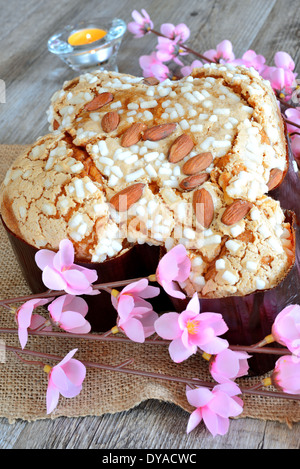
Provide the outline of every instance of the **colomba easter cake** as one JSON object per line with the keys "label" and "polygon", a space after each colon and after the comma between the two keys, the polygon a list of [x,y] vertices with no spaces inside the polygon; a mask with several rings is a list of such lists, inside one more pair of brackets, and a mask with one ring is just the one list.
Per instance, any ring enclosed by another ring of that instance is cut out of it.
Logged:
{"label": "colomba easter cake", "polygon": [[211,298],[238,296],[272,288],[283,280],[293,265],[295,256],[295,238],[292,223],[270,192],[281,184],[288,169],[288,155],[284,127],[274,94],[269,83],[261,79],[255,69],[212,64],[194,70],[191,76],[174,81],[168,79],[160,83],[151,78],[143,78],[114,72],[88,73],[67,82],[52,98],[48,113],[51,133],[38,139],[25,154],[19,156],[7,173],[1,189],[1,215],[8,228],[17,236],[36,248],[57,249],[60,241],[67,237],[73,242],[77,259],[94,263],[103,263],[122,255],[134,245],[145,243],[162,247],[164,253],[179,243],[186,247],[192,266],[190,278],[181,287],[189,294],[197,291],[200,297]]}

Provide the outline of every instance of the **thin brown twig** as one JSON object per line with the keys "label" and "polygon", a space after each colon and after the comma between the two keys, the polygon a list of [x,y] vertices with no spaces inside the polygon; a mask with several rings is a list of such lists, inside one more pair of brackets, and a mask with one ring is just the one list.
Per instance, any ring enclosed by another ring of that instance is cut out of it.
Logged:
{"label": "thin brown twig", "polygon": [[104,283],[106,284],[101,283],[92,285],[93,288],[96,289],[101,289],[106,288],[113,289],[118,287],[125,286],[131,283],[146,279],[144,278],[146,277],[137,277],[139,278],[127,279],[118,281],[110,282]]}
{"label": "thin brown twig", "polygon": [[299,104],[296,104],[289,102],[286,101],[279,96],[278,93],[276,93],[276,97],[277,99],[284,107],[289,108],[298,108],[299,106]]}
{"label": "thin brown twig", "polygon": [[[121,343],[132,343],[131,339],[124,335],[118,336],[112,334],[111,330],[104,333],[96,334],[97,333],[77,334],[65,332],[36,330],[28,329],[28,334],[34,336],[65,338],[72,338],[99,341],[103,341]],[[229,348],[234,351],[242,351],[253,354],[262,354],[282,356],[292,354],[287,348],[265,347],[258,347],[256,344],[247,346],[241,345],[230,345]],[[153,337],[153,338],[146,338],[144,344],[166,346],[170,344],[170,340],[160,339],[158,335]],[[16,334],[18,333],[17,329],[5,328],[0,328],[0,333],[7,334]]]}
{"label": "thin brown twig", "polygon": [[[47,291],[39,293],[18,297],[0,300],[0,306],[7,307],[7,305],[14,303],[18,303],[30,300],[36,298],[48,298],[60,296],[66,294],[65,290],[59,291],[47,290]],[[145,278],[146,277],[138,277],[140,278],[129,279],[111,282],[95,284],[92,286],[94,290],[102,290],[106,291],[110,293],[112,289],[123,286],[125,286],[131,283],[136,282]]]}
{"label": "thin brown twig", "polygon": [[289,120],[283,115],[283,117],[286,123],[291,125],[300,129],[300,125],[295,123],[296,122],[293,122]]}
{"label": "thin brown twig", "polygon": [[14,350],[13,352],[18,358],[19,359],[24,363],[28,365],[29,365],[43,366],[44,368],[44,363],[43,363],[39,361],[32,360],[28,360],[22,357],[20,353]]}
{"label": "thin brown twig", "polygon": [[12,311],[12,308],[6,304],[4,303],[0,305],[2,306],[11,311]]}
{"label": "thin brown twig", "polygon": [[248,388],[249,390],[256,391],[263,388],[263,383],[261,382],[258,383]]}
{"label": "thin brown twig", "polygon": [[65,292],[63,291],[59,291],[55,292],[51,291],[51,294],[49,290],[47,291],[42,293],[27,295],[24,296],[0,300],[0,306],[7,307],[7,305],[14,303],[17,303],[27,301],[36,298],[50,298],[54,296],[59,296],[65,294]]}
{"label": "thin brown twig", "polygon": [[[84,334],[77,334],[65,332],[53,331],[39,331],[28,329],[28,334],[34,336],[65,338],[83,339],[90,340],[101,341],[124,342],[132,342],[128,337],[124,336],[118,336],[112,335],[111,330],[110,330],[105,333],[101,334],[92,333]],[[169,341],[165,340],[147,339],[145,341],[146,344],[164,345],[168,345]],[[17,329],[5,328],[0,328],[0,333],[5,334],[16,334],[18,333]]]}
{"label": "thin brown twig", "polygon": [[128,365],[133,363],[134,361],[134,359],[129,359],[125,361],[120,364],[115,366],[116,369],[119,369],[127,366]]}

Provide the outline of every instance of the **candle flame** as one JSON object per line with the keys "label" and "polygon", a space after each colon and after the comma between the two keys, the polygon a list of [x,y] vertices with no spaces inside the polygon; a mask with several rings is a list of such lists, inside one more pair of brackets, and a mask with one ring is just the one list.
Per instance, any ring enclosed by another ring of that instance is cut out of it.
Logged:
{"label": "candle flame", "polygon": [[73,46],[77,46],[89,44],[99,40],[103,38],[107,33],[107,32],[101,29],[95,28],[91,28],[89,29],[79,30],[70,35],[68,39],[69,44]]}

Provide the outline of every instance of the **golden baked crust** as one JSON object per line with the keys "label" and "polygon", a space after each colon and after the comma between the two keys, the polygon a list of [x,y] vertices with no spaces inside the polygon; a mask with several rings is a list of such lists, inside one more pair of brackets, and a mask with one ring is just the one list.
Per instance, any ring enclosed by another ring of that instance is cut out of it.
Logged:
{"label": "golden baked crust", "polygon": [[[287,147],[283,123],[274,94],[268,82],[262,80],[254,69],[212,64],[199,69],[194,69],[192,76],[179,81],[166,80],[157,86],[149,86],[140,78],[115,73],[87,74],[66,83],[63,88],[54,95],[48,113],[51,129],[68,130],[72,136],[76,145],[87,145],[98,139],[106,139],[108,135],[103,130],[101,123],[103,115],[108,111],[117,111],[121,117],[120,124],[108,137],[114,138],[122,134],[133,122],[144,122],[147,127],[171,122],[179,124],[172,138],[184,133],[191,134],[197,143],[192,153],[206,151],[212,151],[215,163],[209,168],[212,180],[216,181],[231,198],[241,198],[253,201],[269,191],[268,183],[272,169],[277,168],[284,176],[288,167]],[[113,93],[114,99],[109,104],[95,111],[85,111],[85,105],[98,93]],[[166,154],[171,138],[159,142],[159,151]],[[176,173],[174,187],[179,177]],[[122,185],[122,178],[118,183]]]}
{"label": "golden baked crust", "polygon": [[182,287],[206,297],[223,297],[233,295],[244,295],[273,287],[283,279],[293,263],[295,250],[293,230],[278,203],[265,194],[281,182],[287,170],[287,151],[282,120],[272,91],[267,82],[262,81],[254,70],[214,64],[194,71],[192,76],[175,82],[168,80],[156,85],[149,84],[143,79],[113,72],[86,74],[67,83],[53,97],[48,113],[52,133],[39,139],[25,155],[21,155],[8,172],[2,187],[1,204],[2,217],[9,228],[27,242],[39,248],[57,249],[60,240],[67,237],[74,243],[77,258],[98,263],[119,255],[135,243],[159,245],[169,249],[178,243],[185,244],[192,262],[192,271],[189,281]]}

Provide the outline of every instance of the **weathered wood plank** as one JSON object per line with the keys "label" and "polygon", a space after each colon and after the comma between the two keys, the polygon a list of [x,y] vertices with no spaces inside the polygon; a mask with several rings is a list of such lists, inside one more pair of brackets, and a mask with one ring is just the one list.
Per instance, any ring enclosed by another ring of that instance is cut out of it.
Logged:
{"label": "weathered wood plank", "polygon": [[14,2],[7,2],[5,6],[1,6],[1,17],[0,40],[7,42],[7,40],[14,37],[16,31],[21,23],[31,16],[33,12],[39,5],[43,0],[38,1],[36,0],[28,0],[25,2],[18,0]]}
{"label": "weathered wood plank", "polygon": [[6,420],[1,418],[0,425],[1,432],[0,449],[73,449],[217,449],[300,449],[300,425],[296,424],[291,428],[275,422],[268,422],[252,419],[242,419],[232,420],[228,433],[224,436],[212,437],[202,424],[187,436],[186,431],[187,413],[172,404],[149,400],[129,411],[100,417],[70,418],[60,418],[53,420],[45,420],[29,423],[19,421],[12,425],[7,424]]}
{"label": "weathered wood plank", "polygon": [[194,11],[193,15],[197,12],[197,16],[193,16],[193,23],[191,29],[191,35],[194,47],[203,52],[210,49],[214,49],[217,44],[226,38],[232,42],[235,54],[239,56],[248,49],[267,19],[270,12],[276,1],[243,1],[239,2],[229,1],[224,2],[220,0],[216,0],[208,3],[199,2]]}
{"label": "weathered wood plank", "polygon": [[300,50],[299,46],[300,42],[300,27],[299,23],[300,11],[300,3],[296,0],[277,0],[270,13],[265,24],[263,24],[251,46],[257,53],[260,53],[266,57],[267,61],[270,65],[274,65],[272,63],[275,52],[279,50],[287,52],[293,57],[296,66],[296,70],[299,70],[300,58]]}

